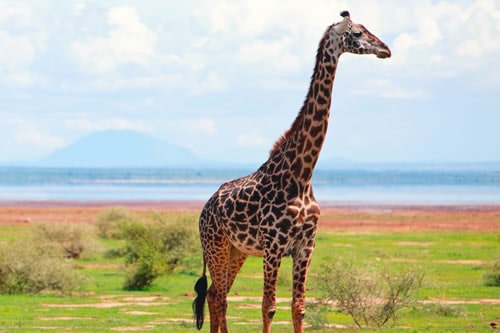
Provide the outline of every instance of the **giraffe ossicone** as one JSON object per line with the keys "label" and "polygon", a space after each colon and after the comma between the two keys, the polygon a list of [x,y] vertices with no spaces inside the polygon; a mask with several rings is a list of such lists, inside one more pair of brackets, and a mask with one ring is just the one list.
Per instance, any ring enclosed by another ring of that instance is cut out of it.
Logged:
{"label": "giraffe ossicone", "polygon": [[[249,255],[263,257],[264,284],[262,308],[263,332],[270,332],[272,320],[276,309],[276,287],[279,268],[283,256],[291,256],[293,260],[292,314],[294,333],[303,332],[303,321],[305,310],[305,287],[308,269],[315,244],[316,227],[321,212],[313,193],[311,180],[327,131],[334,78],[340,55],[346,52],[358,54],[373,54],[380,58],[391,57],[391,51],[381,40],[367,30],[363,25],[352,22],[348,11],[342,11],[343,20],[328,27],[320,41],[310,86],[302,107],[291,127],[276,142],[270,152],[268,160],[254,173],[222,184],[207,202],[201,213],[199,223],[200,238],[203,251],[203,274],[194,287],[197,294],[193,304],[197,328],[201,329],[204,319],[203,309],[206,298],[209,307],[211,332],[227,332],[226,310],[227,306],[227,295],[241,267]],[[208,266],[212,283],[208,289],[206,270]]]}

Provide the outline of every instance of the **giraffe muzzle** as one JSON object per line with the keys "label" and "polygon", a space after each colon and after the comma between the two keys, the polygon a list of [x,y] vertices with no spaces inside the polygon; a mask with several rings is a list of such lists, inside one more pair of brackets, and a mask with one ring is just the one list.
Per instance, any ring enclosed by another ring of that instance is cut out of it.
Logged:
{"label": "giraffe muzzle", "polygon": [[384,59],[386,58],[390,58],[391,56],[391,52],[389,48],[384,48],[386,49],[381,49],[376,52],[377,59],[378,58]]}

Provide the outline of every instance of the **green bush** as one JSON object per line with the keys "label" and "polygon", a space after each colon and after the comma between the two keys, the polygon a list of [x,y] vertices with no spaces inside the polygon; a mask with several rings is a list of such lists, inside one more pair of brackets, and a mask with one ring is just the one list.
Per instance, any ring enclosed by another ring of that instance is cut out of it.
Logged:
{"label": "green bush", "polygon": [[124,255],[127,268],[127,275],[124,285],[124,289],[131,290],[148,288],[159,277],[180,268],[189,269],[193,262],[194,255],[199,249],[197,226],[197,220],[194,216],[188,215],[171,216],[155,213],[151,213],[144,221],[131,223],[121,224],[119,233],[125,238],[126,244],[123,249],[113,250],[114,255],[119,254]]}
{"label": "green bush", "polygon": [[104,210],[98,215],[96,222],[96,226],[98,231],[98,235],[103,238],[120,239],[124,239],[123,231],[126,226],[130,224],[139,223],[139,218],[125,208],[121,207],[112,207]]}
{"label": "green bush", "polygon": [[141,289],[149,287],[154,281],[157,278],[168,271],[168,266],[163,254],[165,250],[163,245],[161,231],[157,228],[150,225],[133,224],[129,224],[125,232],[125,236],[127,243],[124,253],[127,266],[127,274],[124,286],[125,289],[130,290]]}
{"label": "green bush", "polygon": [[493,286],[497,287],[500,286],[500,258],[494,261],[488,268],[486,272],[484,273],[483,277],[483,281],[484,285],[489,286]]}
{"label": "green bush", "polygon": [[63,224],[59,223],[42,223],[33,225],[32,230],[32,240],[44,247],[56,246],[61,250],[61,254],[67,258],[78,259],[83,255],[91,256],[101,251],[101,247],[96,238],[95,228],[93,226],[86,224],[73,224],[67,223]]}
{"label": "green bush", "polygon": [[72,268],[71,262],[63,258],[58,247],[45,244],[31,242],[28,239],[23,241],[18,241],[10,243],[0,243],[0,294],[7,294],[32,293],[39,293],[45,291],[57,291],[65,293],[81,290],[85,287],[86,280]]}
{"label": "green bush", "polygon": [[344,260],[340,258],[334,258],[323,264],[314,279],[314,284],[319,290],[321,295],[318,301],[325,308],[330,308],[331,304],[335,304],[340,311],[349,314],[358,327],[369,326],[382,327],[391,320],[395,323],[402,309],[411,305],[416,301],[415,293],[423,285],[424,272],[417,268],[408,268],[399,272],[393,272],[386,268],[378,269],[364,263],[355,265],[353,260]]}
{"label": "green bush", "polygon": [[311,330],[317,330],[325,328],[328,324],[327,316],[329,311],[329,306],[321,301],[319,302],[306,302],[306,320],[310,325]]}

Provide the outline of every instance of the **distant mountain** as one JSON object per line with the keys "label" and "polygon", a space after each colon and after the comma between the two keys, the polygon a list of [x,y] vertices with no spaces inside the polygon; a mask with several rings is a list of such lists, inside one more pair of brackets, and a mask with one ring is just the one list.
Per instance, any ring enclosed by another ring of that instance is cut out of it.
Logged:
{"label": "distant mountain", "polygon": [[106,130],[92,133],[82,138],[70,145],[53,153],[38,161],[37,165],[42,166],[71,167],[198,167],[204,162],[188,149],[174,145],[156,138],[131,130]]}

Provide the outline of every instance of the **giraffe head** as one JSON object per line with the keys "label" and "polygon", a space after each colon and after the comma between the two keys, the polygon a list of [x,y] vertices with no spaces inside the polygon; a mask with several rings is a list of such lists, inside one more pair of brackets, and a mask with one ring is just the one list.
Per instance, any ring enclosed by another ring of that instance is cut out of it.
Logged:
{"label": "giraffe head", "polygon": [[337,45],[341,46],[341,53],[346,52],[358,54],[374,54],[379,58],[387,58],[391,56],[391,52],[388,46],[377,37],[370,32],[363,25],[352,22],[348,11],[343,11],[339,14],[343,17],[343,20],[331,26],[329,33],[331,38],[335,40],[339,40],[339,44],[333,43],[336,47]]}

